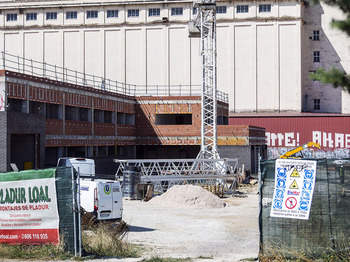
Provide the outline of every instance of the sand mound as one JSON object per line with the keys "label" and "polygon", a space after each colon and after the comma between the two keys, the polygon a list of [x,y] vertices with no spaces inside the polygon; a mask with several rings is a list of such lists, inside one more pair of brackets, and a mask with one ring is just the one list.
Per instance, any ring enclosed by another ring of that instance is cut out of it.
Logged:
{"label": "sand mound", "polygon": [[163,194],[152,199],[148,202],[154,204],[166,206],[189,207],[204,207],[217,208],[221,208],[225,207],[225,202],[217,196],[199,186],[187,185],[177,185],[172,187]]}

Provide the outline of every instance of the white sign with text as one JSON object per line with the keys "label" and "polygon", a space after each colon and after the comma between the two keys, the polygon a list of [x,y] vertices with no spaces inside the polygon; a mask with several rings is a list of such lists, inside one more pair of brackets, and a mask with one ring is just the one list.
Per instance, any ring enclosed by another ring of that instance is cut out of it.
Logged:
{"label": "white sign with text", "polygon": [[291,159],[277,159],[275,167],[275,185],[271,210],[270,216],[275,217],[286,218],[303,219],[307,220],[309,217],[315,183],[316,177],[316,161]]}

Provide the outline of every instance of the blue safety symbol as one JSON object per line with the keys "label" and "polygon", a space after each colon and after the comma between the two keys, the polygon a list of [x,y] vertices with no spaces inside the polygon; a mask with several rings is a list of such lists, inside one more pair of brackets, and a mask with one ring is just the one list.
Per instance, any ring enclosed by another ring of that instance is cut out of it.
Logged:
{"label": "blue safety symbol", "polygon": [[285,168],[277,168],[277,177],[280,178],[286,178],[286,172]]}
{"label": "blue safety symbol", "polygon": [[312,185],[314,184],[310,181],[304,181],[303,186],[303,191],[304,189],[308,190],[312,190]]}
{"label": "blue safety symbol", "polygon": [[276,189],[276,196],[275,194],[276,198],[283,198],[284,194],[284,190]]}
{"label": "blue safety symbol", "polygon": [[274,202],[273,208],[280,209],[282,209],[282,206],[283,202],[284,201],[280,200],[275,199]]}
{"label": "blue safety symbol", "polygon": [[313,179],[314,175],[314,170],[305,169],[304,172],[304,177],[307,179]]}
{"label": "blue safety symbol", "polygon": [[285,188],[286,184],[286,181],[283,179],[277,179],[277,186],[275,187],[280,188]]}
{"label": "blue safety symbol", "polygon": [[301,201],[300,203],[299,210],[308,211],[309,207],[309,202],[307,201]]}
{"label": "blue safety symbol", "polygon": [[310,193],[307,191],[303,191],[301,194],[301,199],[306,200],[310,200]]}

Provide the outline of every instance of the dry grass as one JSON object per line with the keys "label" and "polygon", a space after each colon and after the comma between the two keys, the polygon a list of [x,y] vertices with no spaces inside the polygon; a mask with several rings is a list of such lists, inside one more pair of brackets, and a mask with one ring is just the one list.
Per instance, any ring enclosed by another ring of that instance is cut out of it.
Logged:
{"label": "dry grass", "polygon": [[82,242],[84,250],[89,254],[97,256],[108,257],[138,257],[138,252],[135,246],[127,243],[120,239],[121,232],[120,231],[120,227],[116,226],[112,226],[112,224],[107,222],[101,222],[87,230],[82,231]]}

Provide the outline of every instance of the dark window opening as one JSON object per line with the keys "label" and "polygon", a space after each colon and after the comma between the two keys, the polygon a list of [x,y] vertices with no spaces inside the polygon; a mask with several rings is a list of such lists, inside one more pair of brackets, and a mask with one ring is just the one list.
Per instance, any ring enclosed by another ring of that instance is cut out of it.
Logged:
{"label": "dark window opening", "polygon": [[318,30],[314,30],[313,33],[313,41],[319,41],[320,39],[320,31]]}
{"label": "dark window opening", "polygon": [[49,119],[60,119],[60,106],[57,104],[46,104],[46,118]]}
{"label": "dark window opening", "polygon": [[7,16],[5,17],[7,17],[6,21],[17,21],[17,13],[12,13],[14,14],[7,14]]}
{"label": "dark window opening", "polygon": [[320,51],[314,51],[313,54],[313,62],[320,62]]}
{"label": "dark window opening", "polygon": [[107,123],[111,123],[115,122],[113,120],[113,112],[111,111],[104,111],[104,122]]}
{"label": "dark window opening", "polygon": [[235,12],[240,13],[248,13],[249,7],[248,5],[237,5],[237,9],[236,9],[237,11]]}
{"label": "dark window opening", "polygon": [[40,114],[44,115],[45,113],[45,107],[44,103],[32,101],[30,101],[29,104],[29,112],[33,114]]}
{"label": "dark window opening", "polygon": [[216,13],[219,14],[226,14],[227,12],[227,7],[225,6],[217,6],[216,9]]}
{"label": "dark window opening", "polygon": [[172,16],[179,15],[183,15],[183,8],[181,7],[176,7],[171,9],[171,14]]}
{"label": "dark window opening", "polygon": [[221,116],[217,116],[217,124],[220,125],[228,125],[228,118],[229,117],[225,116],[219,115]]}
{"label": "dark window opening", "polygon": [[314,110],[320,110],[320,99],[314,99]]}
{"label": "dark window opening", "polygon": [[157,114],[156,113],[155,118],[156,125],[192,125],[192,114]]}
{"label": "dark window opening", "polygon": [[104,111],[95,109],[94,112],[94,122],[104,122],[103,115],[104,117],[103,113],[103,112]]}
{"label": "dark window opening", "polygon": [[107,10],[107,18],[113,18],[114,16],[114,18],[118,17],[118,10]]}
{"label": "dark window opening", "polygon": [[259,13],[266,12],[271,12],[271,4],[260,4],[259,7]]}
{"label": "dark window opening", "polygon": [[78,121],[78,108],[76,107],[69,106],[65,106],[65,119],[68,120]]}
{"label": "dark window opening", "polygon": [[128,12],[128,17],[139,17],[139,9],[129,9]]}
{"label": "dark window opening", "polygon": [[117,124],[128,125],[135,125],[135,115],[133,114],[118,112],[117,115]]}
{"label": "dark window opening", "polygon": [[78,108],[79,120],[82,121],[90,121],[91,118],[89,116],[89,111],[91,111],[87,108]]}
{"label": "dark window opening", "polygon": [[14,112],[25,112],[25,102],[27,101],[17,99],[13,99],[9,98],[8,101],[8,110]]}

